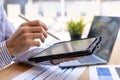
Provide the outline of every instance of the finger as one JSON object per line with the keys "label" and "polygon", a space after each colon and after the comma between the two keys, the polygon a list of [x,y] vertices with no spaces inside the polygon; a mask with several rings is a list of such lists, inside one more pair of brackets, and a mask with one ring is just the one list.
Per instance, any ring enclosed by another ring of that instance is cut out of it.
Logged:
{"label": "finger", "polygon": [[56,65],[60,63],[60,61],[58,60],[50,60],[51,64]]}
{"label": "finger", "polygon": [[40,22],[40,23],[47,32],[48,29],[44,23]]}
{"label": "finger", "polygon": [[23,33],[32,32],[33,33],[38,32],[42,32],[43,29],[40,27],[36,26],[32,27],[26,26],[27,27],[22,27],[20,28],[22,32]]}
{"label": "finger", "polygon": [[56,60],[51,60],[51,63],[55,65],[61,63],[65,61],[64,59],[54,59]]}
{"label": "finger", "polygon": [[45,30],[41,27],[36,26],[35,28],[31,28],[31,30],[30,31],[34,33],[43,33],[44,37],[47,38],[47,34],[46,30]]}
{"label": "finger", "polygon": [[[47,32],[42,28],[37,26],[35,27],[23,27],[21,28],[21,32],[22,34],[29,33],[40,33],[36,35],[38,35],[38,37],[36,36],[32,38],[40,38],[39,35],[43,34],[44,36],[43,37],[47,38]],[[34,36],[33,34],[32,36]]]}
{"label": "finger", "polygon": [[43,34],[41,34],[40,38],[41,42],[45,43],[43,42],[45,42],[45,38]]}
{"label": "finger", "polygon": [[29,37],[31,34],[31,37],[33,40],[39,38],[41,41],[42,42],[46,41],[45,40],[45,38],[43,34],[44,33],[30,33]]}
{"label": "finger", "polygon": [[32,26],[41,26],[46,30],[48,30],[47,26],[45,24],[38,20],[34,20],[36,21],[30,21],[22,24],[21,26],[27,26],[25,25]]}
{"label": "finger", "polygon": [[74,60],[78,58],[81,58],[79,57],[74,57],[70,58],[65,58],[52,60],[51,61],[52,64],[59,64],[60,63],[69,61]]}
{"label": "finger", "polygon": [[40,42],[38,41],[31,41],[30,43],[32,44],[29,46],[40,46]]}
{"label": "finger", "polygon": [[45,38],[47,38],[47,33],[43,28],[42,32]]}

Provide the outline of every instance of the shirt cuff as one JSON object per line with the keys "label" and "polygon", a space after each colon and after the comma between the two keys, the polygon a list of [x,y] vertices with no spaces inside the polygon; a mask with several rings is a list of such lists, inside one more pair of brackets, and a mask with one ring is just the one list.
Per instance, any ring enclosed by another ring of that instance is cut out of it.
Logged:
{"label": "shirt cuff", "polygon": [[8,50],[6,46],[6,41],[2,42],[0,44],[0,69],[2,69],[6,67],[11,63],[13,59]]}

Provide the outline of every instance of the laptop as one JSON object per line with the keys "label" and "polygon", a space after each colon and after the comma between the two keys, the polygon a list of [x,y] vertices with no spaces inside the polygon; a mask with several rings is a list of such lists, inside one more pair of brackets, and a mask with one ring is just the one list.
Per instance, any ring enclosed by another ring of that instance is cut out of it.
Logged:
{"label": "laptop", "polygon": [[111,56],[112,52],[117,36],[117,35],[119,31],[120,23],[120,17],[116,17],[102,16],[94,16],[93,21],[91,25],[90,32],[89,30],[88,38],[100,36],[102,37],[101,40],[101,44],[97,50],[93,52],[93,54],[91,55],[82,57],[72,61],[61,63],[58,65],[61,67],[79,66],[89,65],[102,64],[108,63]]}

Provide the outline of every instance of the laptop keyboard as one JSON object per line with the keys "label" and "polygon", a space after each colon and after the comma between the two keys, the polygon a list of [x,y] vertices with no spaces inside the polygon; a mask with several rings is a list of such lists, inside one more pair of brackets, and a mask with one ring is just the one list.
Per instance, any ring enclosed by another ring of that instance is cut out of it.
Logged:
{"label": "laptop keyboard", "polygon": [[98,63],[102,61],[98,59],[94,56],[85,56],[87,57],[80,58],[77,60],[81,63]]}

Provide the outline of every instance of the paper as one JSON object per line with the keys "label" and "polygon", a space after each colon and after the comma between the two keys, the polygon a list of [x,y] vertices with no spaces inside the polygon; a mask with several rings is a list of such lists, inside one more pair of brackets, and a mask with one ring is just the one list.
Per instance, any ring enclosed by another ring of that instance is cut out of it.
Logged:
{"label": "paper", "polygon": [[65,68],[61,68],[58,66],[51,66],[39,65],[41,66],[37,66],[33,67],[25,72],[19,75],[13,79],[11,80],[77,80],[86,68],[87,67],[77,67]]}
{"label": "paper", "polygon": [[101,66],[93,66],[89,67],[89,70],[90,80],[120,80],[120,65],[103,65]]}

